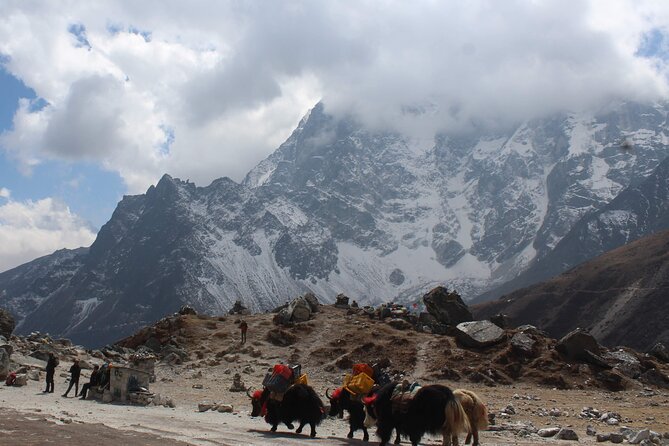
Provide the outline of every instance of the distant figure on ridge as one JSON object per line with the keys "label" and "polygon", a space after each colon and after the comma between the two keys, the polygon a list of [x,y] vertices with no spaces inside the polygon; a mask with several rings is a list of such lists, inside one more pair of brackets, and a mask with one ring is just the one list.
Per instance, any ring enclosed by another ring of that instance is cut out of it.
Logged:
{"label": "distant figure on ridge", "polygon": [[49,356],[46,367],[46,388],[42,393],[54,393],[54,380],[55,370],[59,362],[53,353],[49,353]]}
{"label": "distant figure on ridge", "polygon": [[73,364],[69,370],[71,374],[69,385],[66,392],[61,396],[67,397],[69,393],[73,386],[75,386],[75,397],[78,393],[79,387],[79,381],[81,370],[78,359],[75,359]]}
{"label": "distant figure on ridge", "polygon": [[93,387],[98,385],[100,380],[99,377],[99,366],[95,365],[90,377],[89,382],[83,385],[82,388],[81,393],[79,394],[82,400],[85,400],[89,389]]}
{"label": "distant figure on ridge", "polygon": [[246,336],[248,328],[248,325],[246,321],[244,320],[242,320],[239,327],[240,327],[241,335],[241,343],[244,344],[246,343]]}

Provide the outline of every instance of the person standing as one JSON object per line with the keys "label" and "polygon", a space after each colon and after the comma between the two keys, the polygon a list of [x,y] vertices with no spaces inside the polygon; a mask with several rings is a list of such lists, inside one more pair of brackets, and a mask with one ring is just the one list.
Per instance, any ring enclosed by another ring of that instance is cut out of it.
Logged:
{"label": "person standing", "polygon": [[246,336],[248,328],[248,325],[246,321],[244,320],[242,320],[240,324],[241,338],[241,343],[244,344],[246,343]]}
{"label": "person standing", "polygon": [[69,385],[66,392],[61,396],[67,397],[69,393],[73,386],[75,386],[75,397],[78,393],[78,387],[80,377],[81,369],[78,359],[75,359],[73,364],[69,370],[71,375]]}
{"label": "person standing", "polygon": [[42,393],[54,393],[54,380],[55,370],[58,364],[58,360],[53,353],[49,353],[49,357],[47,361],[46,370],[46,388]]}
{"label": "person standing", "polygon": [[81,392],[79,395],[83,401],[85,400],[89,389],[99,384],[99,366],[95,365],[90,377],[89,382],[83,385]]}

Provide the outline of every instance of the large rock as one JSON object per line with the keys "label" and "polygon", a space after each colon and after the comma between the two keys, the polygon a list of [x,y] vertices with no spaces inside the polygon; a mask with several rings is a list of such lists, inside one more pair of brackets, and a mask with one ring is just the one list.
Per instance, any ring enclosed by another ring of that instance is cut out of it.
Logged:
{"label": "large rock", "polygon": [[456,326],[456,337],[460,343],[467,347],[480,348],[496,344],[504,340],[505,336],[504,330],[491,322],[486,320],[481,321],[463,322]]}
{"label": "large rock", "polygon": [[557,439],[563,440],[578,441],[578,436],[574,430],[566,428],[561,428],[557,433],[554,438]]}
{"label": "large rock", "polygon": [[306,293],[303,297],[309,305],[312,312],[313,313],[315,313],[319,311],[320,302],[318,300],[316,296],[312,293]]}
{"label": "large rock", "polygon": [[532,337],[525,333],[520,332],[513,335],[510,341],[510,344],[513,350],[518,354],[525,357],[531,357],[535,356],[537,343]]}
{"label": "large rock", "polygon": [[308,321],[311,317],[311,308],[307,300],[301,297],[298,297],[291,302],[288,309],[291,314],[291,320],[294,322],[303,322]]}
{"label": "large rock", "polygon": [[662,343],[657,342],[649,351],[649,355],[650,354],[655,357],[659,360],[663,362],[669,362],[669,351],[666,346]]}
{"label": "large rock", "polygon": [[0,309],[0,335],[6,338],[6,339],[10,339],[10,337],[15,327],[15,321],[11,314],[7,311],[3,309]]}
{"label": "large rock", "polygon": [[599,355],[601,349],[598,343],[594,337],[582,329],[576,329],[564,336],[557,344],[555,348],[568,359],[587,362],[592,362],[593,355]]}
{"label": "large rock", "polygon": [[472,321],[473,317],[469,309],[457,292],[450,292],[444,287],[439,286],[435,288],[423,296],[423,300],[429,313],[436,318],[439,323],[449,325],[456,325],[462,322]]}

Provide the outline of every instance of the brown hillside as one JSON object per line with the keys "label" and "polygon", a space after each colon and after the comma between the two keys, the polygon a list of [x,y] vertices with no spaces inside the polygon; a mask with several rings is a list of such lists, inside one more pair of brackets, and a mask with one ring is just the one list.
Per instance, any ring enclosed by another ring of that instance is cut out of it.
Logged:
{"label": "brown hillside", "polygon": [[498,313],[506,313],[514,324],[533,324],[548,332],[551,336],[560,337],[577,327],[586,328],[603,344],[608,346],[623,345],[645,351],[659,341],[669,344],[669,300],[667,293],[669,286],[669,230],[639,240],[609,252],[593,260],[576,267],[548,281],[519,290],[502,297],[498,300],[472,307],[475,317],[485,318]]}

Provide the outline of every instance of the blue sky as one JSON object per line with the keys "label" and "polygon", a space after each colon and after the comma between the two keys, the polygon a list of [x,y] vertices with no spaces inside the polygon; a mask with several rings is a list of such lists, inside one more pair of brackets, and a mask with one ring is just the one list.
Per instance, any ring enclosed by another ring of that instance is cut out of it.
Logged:
{"label": "blue sky", "polygon": [[[224,175],[239,181],[255,165],[279,146],[314,104],[322,99],[331,113],[352,113],[372,128],[393,128],[412,138],[428,139],[438,132],[459,132],[474,122],[514,122],[557,111],[589,109],[620,99],[650,101],[667,98],[669,2],[627,0],[472,2],[388,1],[381,9],[377,2],[247,2],[202,0],[198,3],[119,0],[115,1],[56,3],[5,2],[0,20],[0,272],[60,248],[89,245],[124,194],[142,193],[165,173],[204,185]],[[429,103],[433,115],[413,116],[401,110]]]}

